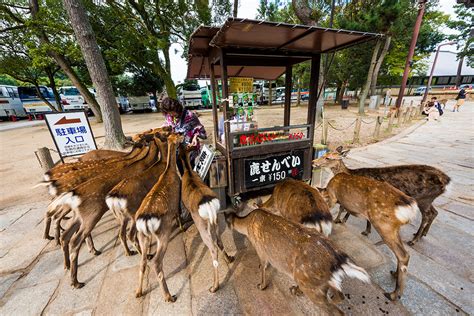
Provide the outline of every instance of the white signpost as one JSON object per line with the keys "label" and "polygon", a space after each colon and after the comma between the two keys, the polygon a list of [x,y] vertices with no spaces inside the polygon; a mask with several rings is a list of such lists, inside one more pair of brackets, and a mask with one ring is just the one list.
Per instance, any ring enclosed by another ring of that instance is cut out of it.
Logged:
{"label": "white signpost", "polygon": [[61,158],[85,154],[86,153],[97,148],[89,122],[86,113],[82,111],[76,112],[66,112],[46,114],[45,119]]}
{"label": "white signpost", "polygon": [[198,156],[195,160],[196,163],[194,169],[199,175],[201,179],[205,178],[209,169],[215,155],[215,153],[208,145],[204,145],[201,150],[199,155]]}

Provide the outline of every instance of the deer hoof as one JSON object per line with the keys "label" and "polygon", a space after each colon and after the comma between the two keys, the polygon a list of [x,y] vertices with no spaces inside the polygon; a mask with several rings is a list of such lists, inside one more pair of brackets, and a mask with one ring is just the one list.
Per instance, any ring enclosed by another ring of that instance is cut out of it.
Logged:
{"label": "deer hoof", "polygon": [[147,257],[148,261],[149,260],[153,259],[154,255],[155,254],[148,254]]}
{"label": "deer hoof", "polygon": [[232,263],[233,261],[234,263],[235,257],[233,256],[227,256],[227,260],[226,260],[228,264]]}
{"label": "deer hoof", "polygon": [[267,285],[259,284],[257,286],[258,289],[263,291],[264,290],[267,288]]}
{"label": "deer hoof", "polygon": [[171,303],[175,302],[177,298],[176,295],[170,295],[165,298],[165,302],[171,302]]}
{"label": "deer hoof", "polygon": [[127,256],[133,256],[137,254],[137,252],[135,251],[129,251],[124,254]]}
{"label": "deer hoof", "polygon": [[49,240],[53,240],[54,238],[54,237],[47,235],[46,235],[42,238]]}
{"label": "deer hoof", "polygon": [[366,236],[370,235],[369,234],[369,232],[365,231],[364,231],[360,233],[363,235]]}
{"label": "deer hoof", "polygon": [[400,299],[400,298],[401,297],[394,292],[390,293],[384,293],[384,296],[392,301],[396,301]]}
{"label": "deer hoof", "polygon": [[219,286],[213,286],[209,288],[209,292],[214,293],[219,289]]}
{"label": "deer hoof", "polygon": [[407,244],[410,246],[414,246],[415,245],[415,241],[413,240],[409,241]]}
{"label": "deer hoof", "polygon": [[79,282],[75,281],[77,282],[73,282],[72,286],[77,289],[79,289],[83,287],[84,287],[85,283]]}
{"label": "deer hoof", "polygon": [[142,291],[141,290],[137,290],[135,294],[135,297],[138,298],[142,297],[143,295]]}
{"label": "deer hoof", "polygon": [[101,254],[102,254],[102,252],[97,250],[93,250],[92,254],[95,256],[97,256]]}
{"label": "deer hoof", "polygon": [[292,286],[291,288],[290,286],[290,290],[289,288],[291,294],[295,296],[299,296],[303,295],[303,293],[299,288],[298,286]]}
{"label": "deer hoof", "polygon": [[334,223],[339,224],[343,223],[342,220],[338,219],[337,218],[334,222]]}
{"label": "deer hoof", "polygon": [[391,270],[390,273],[393,278],[397,278],[398,276],[398,275],[397,271],[395,271]]}

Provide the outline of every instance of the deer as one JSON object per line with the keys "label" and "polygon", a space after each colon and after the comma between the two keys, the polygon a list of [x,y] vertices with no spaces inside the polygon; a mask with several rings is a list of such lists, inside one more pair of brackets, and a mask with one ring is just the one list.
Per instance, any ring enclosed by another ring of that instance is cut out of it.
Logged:
{"label": "deer", "polygon": [[[137,159],[141,159],[147,155],[149,149],[140,144],[136,144],[131,153],[124,158],[110,161],[107,163],[100,164],[81,169],[72,170],[69,172],[64,174],[58,179],[47,182],[43,182],[42,185],[46,184],[49,188],[49,193],[54,199],[49,205],[45,217],[45,228],[43,238],[46,239],[51,240],[55,238],[59,245],[60,222],[70,211],[69,207],[61,203],[63,197],[62,195],[80,184],[89,180],[106,171],[112,165],[123,168],[132,163]],[[55,237],[50,236],[49,233],[52,220],[55,220],[55,228],[56,232]]]}
{"label": "deer", "polygon": [[158,159],[158,150],[156,144],[152,141],[146,156],[142,158],[136,158],[134,162],[124,167],[120,164],[114,167],[110,166],[109,170],[79,185],[72,190],[63,194],[61,202],[71,208],[74,213],[73,217],[65,231],[60,238],[64,259],[65,268],[70,269],[71,281],[71,285],[75,288],[82,288],[85,284],[78,281],[77,275],[79,251],[85,239],[90,233],[108,209],[105,200],[107,193],[119,182],[124,178],[129,177],[141,172],[153,164]]}
{"label": "deer", "polygon": [[386,182],[376,180],[368,177],[343,173],[338,173],[329,182],[323,193],[326,198],[331,209],[337,202],[351,214],[364,218],[370,222],[375,228],[385,243],[394,254],[397,260],[397,268],[396,272],[392,273],[396,279],[396,286],[394,291],[390,293],[385,293],[385,296],[391,300],[398,300],[401,296],[405,287],[406,277],[409,260],[409,254],[406,250],[400,236],[400,228],[414,219],[418,210],[418,206],[416,200]]}
{"label": "deer", "polygon": [[222,242],[218,233],[218,229],[217,216],[220,209],[220,203],[217,196],[202,180],[198,173],[194,171],[191,165],[189,154],[194,148],[190,146],[187,149],[181,146],[179,152],[180,159],[181,159],[184,171],[182,176],[181,195],[183,205],[189,212],[198,230],[202,240],[209,250],[212,258],[212,262],[214,269],[214,276],[213,285],[208,289],[212,293],[217,291],[219,287],[218,262],[218,248],[222,253],[227,264],[233,262],[234,258],[228,255],[225,250]]}
{"label": "deer", "polygon": [[[384,167],[352,169],[347,168],[342,159],[347,156],[349,150],[342,151],[342,147],[338,147],[335,152],[327,153],[320,158],[313,161],[314,167],[329,167],[334,174],[343,173],[368,177],[381,181],[385,181],[417,201],[418,206],[422,216],[422,221],[414,237],[408,244],[412,246],[427,234],[438,212],[433,205],[433,201],[439,196],[445,192],[447,187],[451,180],[450,177],[440,170],[431,166],[425,165],[404,165]],[[335,222],[344,222],[348,219],[349,212],[345,219],[341,221],[339,218],[344,209],[341,207]],[[367,222],[367,229],[361,234],[368,235],[371,230],[370,222]]]}
{"label": "deer", "polygon": [[181,182],[180,175],[176,163],[176,148],[184,141],[184,135],[173,133],[167,137],[168,142],[167,163],[165,170],[143,200],[135,215],[135,219],[140,248],[141,248],[141,259],[139,270],[138,287],[135,294],[137,298],[143,296],[143,283],[144,275],[147,265],[148,252],[152,239],[155,238],[157,243],[156,253],[151,260],[151,262],[156,273],[166,302],[176,302],[176,296],[170,294],[163,271],[163,261],[173,228],[174,221],[179,215]]}
{"label": "deer", "polygon": [[167,140],[168,132],[157,132],[155,135],[155,141],[159,148],[160,152],[160,160],[144,171],[134,176],[122,180],[109,191],[106,197],[106,204],[120,223],[119,236],[126,255],[129,256],[136,254],[136,252],[130,250],[128,246],[126,236],[128,223],[132,221],[128,236],[130,241],[132,241],[137,251],[140,251],[136,235],[135,214],[139,207],[142,201],[165,170],[167,163],[167,153],[168,149]]}
{"label": "deer", "polygon": [[[355,278],[370,284],[370,278],[366,271],[352,262],[346,254],[336,248],[330,240],[321,234],[284,218],[268,212],[262,209],[256,209],[244,217],[240,217],[235,213],[225,213],[226,220],[230,228],[246,236],[255,249],[260,260],[260,283],[256,286],[261,290],[265,290],[268,285],[266,277],[266,269],[270,265],[293,280],[297,284],[297,288],[303,292],[313,303],[325,305],[330,309],[330,314],[344,314],[334,305],[343,300],[342,287],[342,282],[345,277]],[[333,300],[329,301],[328,295],[330,289],[334,294]]]}
{"label": "deer", "polygon": [[81,162],[107,159],[114,158],[119,158],[123,157],[129,153],[126,152],[113,150],[99,149],[95,149],[97,150],[92,150],[83,155],[77,160]]}
{"label": "deer", "polygon": [[288,178],[276,185],[270,198],[264,203],[257,201],[257,206],[274,214],[282,216],[295,223],[300,224],[308,228],[312,228],[328,237],[332,229],[332,216],[328,206],[318,190],[302,181]]}

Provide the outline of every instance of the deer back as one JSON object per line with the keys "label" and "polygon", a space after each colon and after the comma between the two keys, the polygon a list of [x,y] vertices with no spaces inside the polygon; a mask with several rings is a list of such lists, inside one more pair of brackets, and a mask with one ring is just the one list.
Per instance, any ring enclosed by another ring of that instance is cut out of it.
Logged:
{"label": "deer back", "polygon": [[82,156],[78,159],[81,162],[93,160],[102,160],[114,158],[119,158],[123,157],[129,153],[126,152],[111,150],[98,149],[90,151]]}

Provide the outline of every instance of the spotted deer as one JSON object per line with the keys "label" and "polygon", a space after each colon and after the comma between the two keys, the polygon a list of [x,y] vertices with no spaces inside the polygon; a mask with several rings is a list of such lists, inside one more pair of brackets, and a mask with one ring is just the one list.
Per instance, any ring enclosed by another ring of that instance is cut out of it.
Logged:
{"label": "spotted deer", "polygon": [[131,226],[128,232],[129,239],[138,251],[140,250],[136,233],[135,218],[135,214],[140,206],[142,201],[157,181],[166,168],[167,162],[167,154],[168,150],[167,137],[170,132],[157,132],[154,140],[158,146],[160,151],[160,160],[142,172],[134,176],[122,180],[107,194],[106,201],[107,205],[119,222],[120,224],[119,235],[122,245],[127,256],[136,254],[129,249],[126,236],[128,223],[131,221]]}
{"label": "spotted deer", "polygon": [[[343,299],[342,288],[342,282],[345,277],[355,278],[370,284],[370,278],[366,271],[352,262],[346,254],[336,248],[331,241],[321,234],[283,218],[260,209],[256,209],[244,217],[238,217],[235,213],[226,214],[226,219],[230,227],[247,237],[255,249],[260,260],[261,280],[257,287],[263,291],[268,285],[265,272],[268,266],[270,265],[293,280],[297,286],[313,303],[327,306],[332,314],[343,314],[335,305]],[[330,301],[327,294],[329,289],[334,292],[334,298]]]}
{"label": "spotted deer", "polygon": [[182,176],[181,197],[183,204],[190,213],[204,243],[210,251],[212,259],[212,263],[214,268],[214,277],[213,284],[208,290],[213,293],[218,290],[219,286],[218,263],[218,249],[223,253],[224,259],[227,263],[231,263],[234,259],[226,253],[222,242],[218,233],[218,227],[217,216],[220,209],[220,203],[216,194],[205,184],[197,173],[193,169],[190,162],[189,155],[191,148],[186,149],[181,145],[179,152],[180,158],[184,167],[184,172]]}
{"label": "spotted deer", "polygon": [[[422,216],[422,220],[420,225],[412,240],[407,243],[412,246],[424,236],[426,236],[438,212],[433,205],[433,201],[439,196],[445,192],[447,186],[450,182],[450,177],[440,170],[431,166],[423,165],[403,165],[386,167],[351,169],[347,168],[342,159],[348,154],[349,150],[342,151],[342,147],[338,147],[336,151],[328,153],[320,158],[313,161],[313,165],[317,167],[329,167],[334,174],[343,173],[368,177],[381,181],[385,181],[417,201],[418,206]],[[368,222],[366,231],[362,233],[365,235],[369,234],[371,229],[370,222]],[[342,207],[335,221],[339,222],[341,214],[344,209]],[[343,221],[346,221],[350,212]]]}
{"label": "spotted deer", "polygon": [[418,210],[416,200],[410,197],[386,182],[379,181],[372,178],[344,173],[338,173],[329,182],[327,188],[323,192],[327,197],[328,202],[330,209],[334,206],[336,202],[343,206],[349,213],[366,219],[373,225],[385,243],[392,251],[395,255],[397,259],[397,269],[394,274],[396,278],[396,286],[393,292],[384,294],[391,300],[398,300],[403,293],[405,285],[409,256],[400,237],[400,227],[408,223],[415,217]]}
{"label": "spotted deer", "polygon": [[156,255],[150,260],[156,273],[166,302],[175,302],[177,296],[172,296],[168,289],[163,270],[163,260],[174,225],[174,221],[179,215],[181,182],[176,163],[176,150],[179,144],[183,142],[184,136],[174,133],[168,136],[168,149],[167,164],[165,170],[153,187],[143,200],[135,215],[136,226],[141,252],[141,259],[139,273],[139,284],[135,294],[137,298],[143,296],[143,283],[144,275],[147,264],[147,255],[153,237],[157,243]]}
{"label": "spotted deer", "polygon": [[62,195],[61,203],[69,206],[74,213],[73,217],[65,231],[60,238],[64,257],[65,267],[70,268],[71,278],[71,285],[75,288],[81,288],[85,284],[78,281],[77,276],[79,251],[85,239],[90,233],[108,209],[105,200],[107,193],[119,182],[123,179],[134,175],[141,172],[153,164],[158,158],[158,150],[155,143],[151,142],[146,156],[140,159],[137,158],[134,162],[124,167],[121,165],[114,168],[111,166],[109,170],[81,184],[70,191]]}
{"label": "spotted deer", "polygon": [[270,198],[264,203],[258,200],[257,206],[270,212],[284,217],[291,221],[309,228],[315,229],[327,237],[331,233],[332,227],[332,216],[328,206],[318,190],[303,182],[295,179],[288,178],[276,185]]}
{"label": "spotted deer", "polygon": [[113,150],[97,149],[96,150],[92,150],[81,156],[78,160],[83,162],[86,161],[91,161],[98,160],[115,158],[119,158],[123,157],[129,153],[126,152]]}

